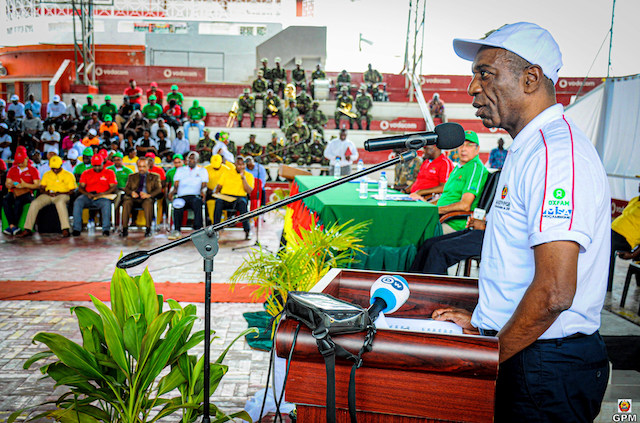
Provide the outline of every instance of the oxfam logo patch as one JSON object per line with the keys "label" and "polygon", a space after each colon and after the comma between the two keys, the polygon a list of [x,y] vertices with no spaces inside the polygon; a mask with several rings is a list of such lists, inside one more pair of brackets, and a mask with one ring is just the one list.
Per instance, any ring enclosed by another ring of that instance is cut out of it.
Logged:
{"label": "oxfam logo patch", "polygon": [[557,199],[560,200],[564,198],[566,194],[564,190],[560,188],[556,188],[553,192],[553,196]]}

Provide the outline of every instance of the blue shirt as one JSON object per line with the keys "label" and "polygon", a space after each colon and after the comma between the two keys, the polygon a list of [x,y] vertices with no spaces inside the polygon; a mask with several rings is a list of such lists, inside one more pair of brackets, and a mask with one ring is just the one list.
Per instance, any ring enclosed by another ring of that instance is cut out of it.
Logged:
{"label": "blue shirt", "polygon": [[24,110],[31,110],[34,117],[40,118],[41,116],[41,103],[36,100],[36,101],[33,102],[27,101],[24,106]]}
{"label": "blue shirt", "polygon": [[254,162],[254,166],[253,170],[251,170],[247,167],[246,166],[246,171],[253,175],[255,179],[260,179],[264,187],[267,177],[266,170],[263,165]]}
{"label": "blue shirt", "polygon": [[506,149],[499,150],[499,148],[495,148],[490,152],[489,161],[489,167],[496,169],[502,169],[503,165],[508,153]]}

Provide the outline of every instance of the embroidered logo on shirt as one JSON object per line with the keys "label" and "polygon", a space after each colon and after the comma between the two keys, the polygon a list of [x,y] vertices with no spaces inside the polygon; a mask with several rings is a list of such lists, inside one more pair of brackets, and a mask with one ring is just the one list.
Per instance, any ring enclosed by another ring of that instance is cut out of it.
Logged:
{"label": "embroidered logo on shirt", "polygon": [[505,199],[508,195],[508,186],[505,184],[501,192],[501,197],[500,199],[496,199],[495,203],[495,207],[499,209],[507,211],[510,210],[510,201]]}
{"label": "embroidered logo on shirt", "polygon": [[501,198],[504,200],[508,193],[508,188],[506,184],[505,185],[502,190],[501,194]]}

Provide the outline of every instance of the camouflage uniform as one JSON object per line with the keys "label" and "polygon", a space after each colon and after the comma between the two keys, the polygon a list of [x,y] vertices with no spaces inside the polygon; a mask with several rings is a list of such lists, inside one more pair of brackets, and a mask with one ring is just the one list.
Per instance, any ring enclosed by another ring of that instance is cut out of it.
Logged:
{"label": "camouflage uniform", "polygon": [[258,77],[257,79],[253,81],[252,86],[252,90],[254,93],[255,99],[257,99],[262,100],[265,96],[266,92],[268,88],[268,82],[266,79]]}
{"label": "camouflage uniform", "polygon": [[[290,140],[294,134],[298,134],[299,138],[304,141],[309,139],[311,135],[309,128],[303,121],[297,122],[302,118],[300,117],[295,123],[286,128],[285,133],[285,139]],[[300,125],[297,124],[300,123]]]}
{"label": "camouflage uniform", "polygon": [[272,86],[275,93],[279,95],[283,96],[285,86],[287,82],[287,76],[285,70],[279,66],[279,62],[276,62],[276,67],[270,70],[270,78],[272,82]]}
{"label": "camouflage uniform", "polygon": [[300,88],[302,91],[306,91],[306,75],[304,69],[301,68],[300,65],[297,65],[296,68],[291,71],[292,81],[295,85],[295,86]]}
{"label": "camouflage uniform", "polygon": [[[353,97],[343,90],[337,98],[336,106],[336,110],[334,114],[334,118],[337,130],[340,126],[339,123],[342,118],[345,118],[349,120],[349,129],[352,129],[352,125],[354,119],[346,115],[339,110],[342,107],[349,105],[353,106]],[[353,110],[353,107],[350,108]]]}
{"label": "camouflage uniform", "polygon": [[265,149],[266,155],[263,160],[265,164],[270,163],[283,163],[283,159],[282,157],[284,153],[283,151],[278,151],[282,149],[282,146],[278,144],[276,139],[275,145],[273,141],[268,144]]}
{"label": "camouflage uniform", "polygon": [[420,157],[416,157],[408,162],[401,162],[396,164],[395,168],[394,189],[403,190],[411,186],[415,182],[423,161]]}
{"label": "camouflage uniform", "polygon": [[258,70],[263,72],[263,76],[267,82],[268,86],[268,88],[271,88],[271,71],[268,67],[268,62],[265,58],[262,61],[262,67]]}
{"label": "camouflage uniform", "polygon": [[308,113],[311,108],[312,103],[313,99],[308,95],[306,91],[302,91],[296,98],[296,102],[298,110],[301,115],[306,115],[304,114]]}
{"label": "camouflage uniform", "polygon": [[324,126],[328,120],[325,114],[315,105],[305,116],[305,121],[310,129],[318,132],[324,141]]}
{"label": "camouflage uniform", "polygon": [[317,163],[326,166],[330,163],[324,156],[324,151],[326,147],[326,144],[319,141],[317,138],[308,148],[308,156],[307,163],[312,164]]}
{"label": "camouflage uniform", "polygon": [[369,88],[373,87],[374,85],[379,83],[382,82],[382,76],[378,70],[372,69],[371,65],[369,63],[368,70],[364,72],[363,79],[365,83],[366,83]]}
{"label": "camouflage uniform", "polygon": [[211,151],[200,151],[199,150],[205,147],[212,149],[215,145],[215,141],[208,137],[208,133],[205,133],[205,137],[199,140],[196,146],[196,152],[199,151],[199,160],[201,163],[210,161],[212,153]]}
{"label": "camouflage uniform", "polygon": [[357,115],[356,121],[359,129],[363,129],[361,123],[363,118],[367,119],[366,120],[366,129],[369,130],[372,118],[371,117],[370,110],[373,105],[373,101],[370,95],[362,90],[356,98],[355,104],[357,111]]}
{"label": "camouflage uniform", "polygon": [[[268,116],[277,116],[279,121],[279,126],[282,127],[282,115],[281,102],[278,96],[272,95],[271,97],[265,96],[263,100],[263,113],[262,127],[265,128],[267,123]],[[277,110],[276,112],[272,112],[269,108],[270,105],[274,106]]]}
{"label": "camouflage uniform", "polygon": [[299,165],[304,165],[308,164],[308,148],[306,143],[300,142],[298,137],[294,136],[287,143],[285,152],[284,163],[287,164],[295,163]]}
{"label": "camouflage uniform", "polygon": [[320,68],[320,64],[318,64],[315,71],[311,74],[311,78],[312,80],[310,86],[311,90],[312,98],[314,98],[314,81],[317,79],[326,79],[326,73],[322,70]]}
{"label": "camouflage uniform", "polygon": [[261,163],[262,146],[255,142],[255,136],[250,137],[250,141],[243,146],[241,152],[242,156],[252,156],[257,163]]}
{"label": "camouflage uniform", "polygon": [[351,89],[351,75],[345,70],[344,70],[338,75],[337,80],[336,88],[339,90],[337,91],[342,91],[342,87],[346,87],[349,92]]}
{"label": "camouflage uniform", "polygon": [[[297,118],[300,114],[294,103],[291,103],[290,102],[290,107],[286,109],[283,113],[283,130],[286,130],[290,125],[294,124]],[[291,108],[291,104],[295,105]]]}
{"label": "camouflage uniform", "polygon": [[238,126],[241,127],[242,120],[245,113],[249,113],[251,127],[254,127],[255,123],[255,99],[252,95],[248,95],[245,93],[238,98],[238,109],[237,114]]}

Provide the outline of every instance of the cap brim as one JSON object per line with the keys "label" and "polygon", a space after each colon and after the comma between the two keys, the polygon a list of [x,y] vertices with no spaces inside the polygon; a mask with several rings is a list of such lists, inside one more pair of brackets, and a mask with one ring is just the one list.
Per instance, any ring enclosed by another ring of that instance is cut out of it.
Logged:
{"label": "cap brim", "polygon": [[466,60],[473,61],[477,53],[481,47],[486,46],[500,48],[505,48],[501,46],[494,43],[488,42],[485,40],[463,39],[453,39],[453,47],[456,54],[461,58]]}

